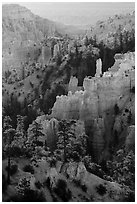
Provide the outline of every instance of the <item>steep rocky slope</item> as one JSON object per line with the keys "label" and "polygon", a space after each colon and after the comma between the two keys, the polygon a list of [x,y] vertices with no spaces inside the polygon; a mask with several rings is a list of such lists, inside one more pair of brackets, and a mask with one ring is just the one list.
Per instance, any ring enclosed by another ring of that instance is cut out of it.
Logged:
{"label": "steep rocky slope", "polygon": [[77,30],[70,27],[65,26],[58,23],[53,22],[49,20],[41,18],[31,13],[31,11],[27,9],[16,4],[6,4],[2,6],[2,40],[3,42],[2,47],[3,71],[13,68],[17,68],[18,70],[21,65],[21,63],[38,61],[37,60],[38,58],[41,53],[41,42],[45,37],[46,36],[59,36],[67,34],[73,34],[77,32]]}
{"label": "steep rocky slope", "polygon": [[116,65],[119,61],[119,65],[115,66],[109,69],[109,71],[104,73],[102,77],[89,77],[85,78],[83,83],[84,91],[79,91],[79,88],[77,86],[77,81],[76,77],[73,81],[73,87],[71,83],[72,93],[71,89],[67,96],[58,96],[52,110],[52,117],[55,117],[59,119],[78,119],[84,121],[85,123],[86,132],[89,136],[89,147],[94,153],[95,158],[101,159],[109,156],[109,147],[114,141],[117,137],[117,143],[119,143],[121,139],[121,135],[122,131],[130,125],[128,124],[134,124],[134,101],[134,93],[132,93],[132,89],[134,89],[135,83],[134,57],[134,53],[128,53],[123,56],[121,60],[116,60]]}
{"label": "steep rocky slope", "polygon": [[[46,159],[44,157],[40,159],[35,163],[33,161],[32,163],[34,170],[34,175],[29,172],[24,172],[24,166],[29,163],[26,159],[22,159],[14,161],[18,166],[17,172],[11,177],[11,183],[3,194],[3,201],[8,202],[13,201],[11,202],[16,202],[21,200],[17,197],[17,185],[19,181],[25,177],[30,183],[30,189],[36,191],[38,190],[43,192],[40,197],[38,201],[57,202],[97,202],[119,202],[124,200],[125,193],[120,185],[114,182],[110,182],[100,178],[95,175],[88,172],[82,162],[77,163],[73,162],[66,164],[60,172],[61,163],[59,161],[55,167],[50,167]],[[59,180],[63,184],[60,187],[59,193],[55,191],[57,185],[58,185]],[[6,160],[3,163],[3,175],[5,175],[4,173],[6,166]],[[30,200],[36,199],[36,195]],[[38,187],[37,183],[42,186]],[[50,179],[48,184],[47,179]]]}
{"label": "steep rocky slope", "polygon": [[[129,51],[130,47],[131,46],[131,48],[134,44],[134,41],[130,42],[130,39],[132,39],[135,33],[135,12],[131,12],[124,15],[117,15],[110,17],[106,20],[97,22],[96,25],[91,28],[91,31],[88,31],[87,34],[89,37],[92,36],[94,36],[97,41],[102,41],[110,48],[116,49],[121,42],[123,37],[123,41],[121,48],[126,50],[124,51]],[[133,44],[131,45],[129,43],[129,42]],[[124,44],[126,43],[127,45],[125,46]],[[119,37],[120,35],[120,39]]]}
{"label": "steep rocky slope", "polygon": [[[3,24],[6,35],[3,35],[4,44],[3,51],[7,54],[8,47],[6,40],[8,33],[11,38],[15,36],[15,41],[12,41],[13,49],[8,55],[3,56],[3,63],[7,62],[11,67],[11,71],[4,72],[2,89],[3,99],[3,201],[43,201],[91,201],[113,201],[134,200],[134,156],[135,134],[135,52],[124,52],[134,50],[134,35],[128,40],[123,33],[118,38],[118,50],[115,46],[114,49],[106,43],[98,42],[93,36],[82,39],[72,39],[67,36],[60,36],[59,32],[54,32],[54,24],[45,25],[45,20],[35,16],[25,9],[14,5],[15,10],[11,11],[12,6],[5,11],[4,24]],[[42,23],[48,35],[55,35],[51,37],[48,36],[43,39],[44,31],[38,31]],[[123,47],[125,38],[128,43],[132,42],[130,48],[127,43],[126,49]],[[7,164],[11,156],[13,160],[9,169]],[[17,63],[20,70],[20,75],[16,68]],[[115,54],[117,50],[125,54]],[[22,25],[24,13],[26,17]],[[28,51],[28,43],[30,43],[29,52]],[[27,40],[32,37],[33,41]],[[14,58],[15,64],[11,63]],[[11,141],[9,145],[9,135]],[[9,146],[11,154],[9,156]],[[29,31],[30,26],[32,30]]]}

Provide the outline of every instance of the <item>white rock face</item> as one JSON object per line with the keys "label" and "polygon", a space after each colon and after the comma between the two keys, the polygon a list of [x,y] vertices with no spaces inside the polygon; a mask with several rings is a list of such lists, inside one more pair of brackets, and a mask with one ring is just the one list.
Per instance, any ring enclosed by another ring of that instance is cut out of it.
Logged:
{"label": "white rock face", "polygon": [[46,121],[45,116],[40,116],[35,120],[38,122],[42,124],[42,128],[43,128],[42,132],[44,133],[45,137],[42,138],[46,141],[48,147],[52,150],[54,150],[56,146],[57,138],[58,125],[58,120],[54,118],[50,119],[52,120],[47,120]]}
{"label": "white rock face", "polygon": [[52,169],[51,167],[47,173],[47,179],[49,176],[50,180],[50,184],[51,188],[57,187],[56,186],[57,182],[59,178],[58,172],[57,172],[56,168],[52,167]]}
{"label": "white rock face", "polygon": [[[42,128],[42,133],[46,136],[44,136],[40,139],[43,140],[44,143],[46,140],[47,146],[51,149],[49,150],[53,150],[56,149],[56,145],[58,138],[57,134],[59,127],[59,121],[57,119],[53,118],[52,118],[49,120],[47,120],[45,115],[37,117],[36,121],[41,124],[43,129]],[[73,125],[71,125],[71,129],[74,130],[76,137],[85,133],[84,121],[77,120],[75,124]]]}
{"label": "white rock face", "polygon": [[[107,128],[108,133],[110,128],[112,122],[110,117],[110,123],[108,123],[108,115],[113,116],[114,112],[114,108],[115,104],[118,104],[119,108],[122,109],[124,108],[125,104],[130,97],[130,91],[133,86],[135,86],[135,73],[134,64],[135,66],[134,57],[134,53],[126,53],[123,57],[120,63],[117,68],[109,69],[108,73],[102,77],[86,77],[83,82],[84,91],[76,91],[75,93],[69,92],[67,96],[58,96],[52,110],[52,117],[60,119],[78,119],[85,122],[87,124],[92,127],[94,134],[91,140],[94,144],[94,148],[96,145],[96,150],[98,149],[99,155],[103,149],[105,145],[105,142],[103,138],[103,135]],[[71,78],[71,87],[75,87],[74,91],[76,88],[77,82],[77,78]],[[97,119],[101,117],[103,119]]]}
{"label": "white rock face", "polygon": [[127,149],[131,149],[134,148],[135,144],[135,126],[133,125],[131,126],[129,126],[128,129],[128,133],[126,138],[126,142],[124,143],[126,143],[126,147]]}
{"label": "white rock face", "polygon": [[[112,201],[120,201],[122,194],[122,190],[118,183],[106,181],[93,174],[88,172],[85,167],[83,163],[81,162],[77,163],[73,162],[72,163],[70,162],[66,168],[66,172],[69,176],[69,180],[70,179],[74,180],[73,179],[77,180],[82,184],[80,185],[85,185],[87,188],[87,192],[89,195],[93,195],[94,198],[96,202],[99,201],[103,201],[107,202],[111,200]],[[103,197],[98,194],[96,188],[96,187],[100,185],[100,184],[106,187],[106,193]],[[111,195],[111,199],[110,196],[110,194]],[[111,194],[110,193],[111,191]]]}
{"label": "white rock face", "polygon": [[[96,117],[99,115],[103,116],[104,112],[105,112],[113,107],[119,101],[121,96],[124,95],[129,95],[130,88],[134,87],[135,81],[135,71],[133,67],[128,61],[121,63],[117,72],[113,72],[113,73],[114,74],[109,77],[92,77],[94,78],[87,77],[85,78],[83,83],[84,91],[77,91],[73,94],[69,93],[68,96],[63,96],[57,97],[57,99],[52,110],[52,113],[54,117],[67,119],[78,118],[84,120],[86,116],[85,111],[87,111],[89,116],[91,114],[91,118]],[[71,78],[70,82],[70,86],[76,87],[77,83],[77,79],[75,78]],[[112,74],[110,69],[109,73]]]}
{"label": "white rock face", "polygon": [[78,83],[78,79],[75,77],[71,76],[70,81],[68,87],[68,91],[72,91],[70,92],[75,93],[77,90]]}
{"label": "white rock face", "polygon": [[96,61],[96,75],[94,76],[99,77],[100,77],[100,76],[102,73],[102,62],[100,58]]}
{"label": "white rock face", "polygon": [[60,47],[58,43],[54,45],[54,48],[53,57],[57,57],[56,56],[59,52],[60,51]]}

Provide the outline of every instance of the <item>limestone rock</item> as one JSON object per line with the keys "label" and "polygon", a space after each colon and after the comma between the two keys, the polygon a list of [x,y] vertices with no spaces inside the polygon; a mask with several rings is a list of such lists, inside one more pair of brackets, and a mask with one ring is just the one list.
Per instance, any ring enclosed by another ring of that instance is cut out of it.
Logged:
{"label": "limestone rock", "polygon": [[128,127],[128,131],[125,144],[126,144],[126,149],[134,149],[135,145],[135,126],[133,125]]}
{"label": "limestone rock", "polygon": [[96,75],[94,76],[100,77],[102,73],[102,62],[100,58],[96,61]]}
{"label": "limestone rock", "polygon": [[[84,121],[85,125],[91,130],[89,134],[89,139],[92,144],[92,148],[100,155],[103,150],[104,146],[108,144],[111,139],[111,128],[116,131],[120,133],[122,128],[126,127],[129,113],[124,115],[127,115],[123,121],[126,121],[121,124],[121,119],[117,118],[114,122],[114,108],[115,104],[118,104],[119,109],[123,110],[128,101],[131,103],[131,90],[135,85],[134,53],[128,53],[121,57],[121,62],[116,66],[118,66],[116,70],[110,68],[108,72],[101,77],[86,77],[83,82],[84,91],[78,91],[74,92],[77,87],[77,78],[71,78],[70,83],[72,92],[68,92],[68,96],[57,96],[56,101],[53,107],[51,116],[60,119],[74,119]],[[134,105],[131,105],[132,112],[134,117]],[[105,136],[104,133],[106,132],[108,133]],[[114,124],[114,129],[113,126],[113,122]]]}
{"label": "limestone rock", "polygon": [[56,168],[53,167],[48,170],[50,171],[48,171],[46,176],[48,176],[46,177],[50,179],[50,184],[51,188],[57,187],[56,186],[56,184],[58,180],[59,176],[57,171]]}
{"label": "limestone rock", "polygon": [[55,118],[49,119],[51,120],[46,120],[46,116],[44,114],[43,116],[39,116],[36,120],[38,120],[36,121],[42,124],[42,128],[43,128],[42,132],[44,133],[45,137],[42,139],[45,139],[46,142],[48,147],[52,150],[54,150],[56,148],[57,136],[58,126],[58,122]]}
{"label": "limestone rock", "polygon": [[[122,197],[122,193],[123,193],[121,188],[120,187],[117,183],[113,182],[106,181],[93,174],[89,173],[86,169],[83,163],[81,162],[77,163],[73,162],[70,162],[66,168],[66,172],[71,180],[77,180],[79,181],[81,185],[83,185],[87,187],[87,194],[94,197],[95,201],[106,201],[106,202],[111,200],[112,201],[120,201],[121,197]],[[106,192],[104,195],[100,195],[98,194],[96,188],[100,185],[104,186],[105,189],[106,187]]]}

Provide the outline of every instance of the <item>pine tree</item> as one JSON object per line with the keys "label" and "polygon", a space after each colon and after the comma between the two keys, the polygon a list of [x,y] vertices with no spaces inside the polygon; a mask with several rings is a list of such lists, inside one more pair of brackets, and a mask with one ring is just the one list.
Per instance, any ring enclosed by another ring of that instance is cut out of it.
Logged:
{"label": "pine tree", "polygon": [[43,137],[44,135],[42,132],[42,125],[39,123],[35,121],[33,121],[33,123],[29,126],[28,131],[28,136],[27,141],[26,143],[30,150],[34,152],[35,152],[37,147],[39,146],[43,147],[45,145],[40,141],[40,137]]}
{"label": "pine tree", "polygon": [[89,41],[87,35],[86,36],[84,40],[84,45],[87,47],[89,45]]}
{"label": "pine tree", "polygon": [[55,155],[56,154],[60,157],[64,164],[68,159],[69,153],[70,150],[71,152],[71,146],[69,144],[69,140],[73,138],[74,137],[74,133],[70,131],[70,124],[72,123],[65,121],[67,120],[61,120],[59,123],[59,132],[57,133],[58,139],[57,146],[57,150],[55,151]]}
{"label": "pine tree", "polygon": [[3,148],[5,153],[8,157],[8,167],[7,171],[8,169],[7,174],[7,183],[10,184],[10,171],[11,155],[11,144],[13,140],[15,133],[16,132],[15,129],[12,128],[11,123],[11,118],[8,116],[7,115],[4,119],[3,128],[4,144],[3,143],[4,147]]}
{"label": "pine tree", "polygon": [[75,121],[69,121],[63,120],[59,122],[59,127],[60,125],[59,131],[57,135],[58,135],[57,149],[55,152],[56,156],[60,157],[60,158],[63,162],[64,163],[69,161],[70,160],[77,161],[81,160],[81,158],[85,156],[86,152],[87,140],[87,136],[84,134],[80,135],[76,135],[74,131],[74,128],[72,128],[72,124],[76,125],[75,124]]}
{"label": "pine tree", "polygon": [[26,79],[25,78],[25,68],[23,64],[22,69],[22,80]]}
{"label": "pine tree", "polygon": [[26,137],[24,129],[24,117],[19,115],[17,115],[17,123],[16,132],[14,138],[14,140],[13,140],[11,145],[13,154],[18,155],[18,156],[23,153],[24,147],[25,149],[25,145]]}

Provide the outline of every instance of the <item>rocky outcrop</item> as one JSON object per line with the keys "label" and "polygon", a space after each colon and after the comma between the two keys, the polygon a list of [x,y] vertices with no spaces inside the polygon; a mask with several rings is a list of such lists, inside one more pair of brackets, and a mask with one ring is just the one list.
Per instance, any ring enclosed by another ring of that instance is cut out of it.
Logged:
{"label": "rocky outcrop", "polygon": [[[117,72],[111,72],[111,69],[102,76],[104,77],[87,77],[85,78],[83,83],[84,91],[76,91],[73,95],[70,91],[68,95],[69,96],[63,96],[57,97],[56,102],[52,110],[53,112],[53,116],[58,117],[58,113],[62,114],[62,118],[72,118],[70,117],[77,119],[79,113],[79,118],[82,119],[86,117],[92,117],[90,118],[96,117],[100,115],[104,115],[105,114],[107,110],[112,109],[116,103],[117,103],[123,98],[122,95],[129,95],[130,90],[134,85],[134,79],[135,81],[134,73],[134,69],[132,65],[128,62],[124,62],[120,64],[119,69]],[[77,82],[76,78],[71,78],[69,89],[70,90],[75,91]],[[89,115],[85,114],[85,109],[88,110]],[[73,115],[74,111],[77,112],[74,116],[70,116]],[[62,109],[60,112],[60,107],[62,107]],[[122,109],[122,105],[121,103],[121,107]],[[124,105],[124,100],[123,103]]]}
{"label": "rocky outcrop", "polygon": [[135,146],[135,126],[133,125],[131,126],[129,126],[127,132],[126,143],[125,141],[126,148],[127,150],[131,149],[134,150]]}
{"label": "rocky outcrop", "polygon": [[[39,59],[42,64],[47,64],[50,56],[49,49],[48,47],[42,48],[42,57],[41,54],[41,42],[45,37],[45,33],[47,38],[47,36],[56,36],[65,35],[67,32],[71,33],[71,31],[69,32],[69,25],[68,27],[51,21],[47,19],[45,19],[33,14],[30,10],[26,9],[26,8],[16,4],[6,4],[2,6],[2,40],[2,58],[3,56],[2,63],[3,71],[12,69],[11,68],[11,64],[15,69],[19,70],[21,66],[21,62],[22,63],[28,62],[33,63]],[[44,57],[44,63],[43,60],[43,55]]]}
{"label": "rocky outcrop", "polygon": [[[84,91],[76,91],[77,80],[76,78],[71,78],[69,89],[73,91],[68,93],[68,96],[57,96],[56,101],[52,110],[51,116],[60,119],[73,119],[80,120],[85,122],[85,127],[88,133],[90,142],[92,143],[91,147],[96,151],[99,156],[104,149],[109,146],[109,141],[111,137],[109,134],[111,135],[114,122],[115,114],[114,108],[117,103],[120,111],[124,109],[128,101],[130,101],[131,95],[131,90],[135,83],[134,57],[134,53],[126,53],[123,58],[117,69],[109,69],[109,71],[103,74],[103,77],[86,77],[83,83]],[[76,92],[73,95],[74,89]],[[119,125],[119,121],[117,124]]]}
{"label": "rocky outcrop", "polygon": [[[113,182],[109,182],[102,179],[93,174],[89,173],[82,162],[77,163],[73,162],[72,162],[68,164],[67,163],[65,170],[64,170],[65,172],[68,176],[70,180],[74,181],[79,181],[79,187],[83,185],[86,186],[87,190],[86,193],[91,196],[93,196],[94,201],[106,201],[106,202],[111,200],[112,201],[120,201],[122,198],[122,194],[123,192],[121,188],[117,183]],[[99,193],[97,193],[97,187],[101,185],[106,189],[106,192],[103,194],[105,195],[99,195]]]}
{"label": "rocky outcrop", "polygon": [[77,91],[83,90],[83,87],[82,86],[78,86],[78,79],[75,77],[71,76],[68,86],[68,93],[70,90],[73,94]]}
{"label": "rocky outcrop", "polygon": [[100,58],[96,61],[96,75],[94,76],[99,77],[100,77],[102,73],[102,62]]}
{"label": "rocky outcrop", "polygon": [[46,118],[44,115],[42,116],[37,117],[36,121],[42,125],[42,131],[45,136],[45,137],[42,138],[46,141],[47,145],[50,149],[52,151],[56,148],[57,136],[58,126],[59,128],[58,123],[58,122],[55,118],[49,119],[51,120],[46,120]]}
{"label": "rocky outcrop", "polygon": [[[54,118],[48,119],[47,118],[44,114],[43,116],[41,116],[37,117],[36,121],[42,125],[42,133],[46,136],[43,136],[43,140],[46,141],[47,145],[50,149],[52,151],[54,151],[56,149],[56,145],[58,138],[57,134],[59,130],[59,122],[58,120]],[[71,130],[74,131],[76,137],[78,137],[80,135],[84,134],[85,132],[84,122],[82,121],[77,120],[76,123],[71,125]]]}

